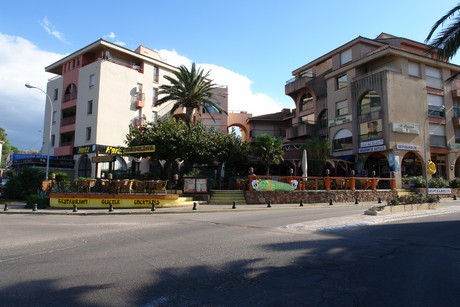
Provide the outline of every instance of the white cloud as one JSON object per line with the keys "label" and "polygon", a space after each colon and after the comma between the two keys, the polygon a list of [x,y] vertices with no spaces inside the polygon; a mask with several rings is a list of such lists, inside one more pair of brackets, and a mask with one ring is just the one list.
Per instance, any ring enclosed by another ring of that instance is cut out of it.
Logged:
{"label": "white cloud", "polygon": [[113,43],[123,47],[127,46],[126,45],[126,43],[115,38],[117,37],[115,33],[114,32],[110,32],[109,34],[103,36],[104,39],[112,42]]}
{"label": "white cloud", "polygon": [[43,93],[35,89],[29,89],[25,87],[25,83],[29,83],[42,89],[46,90],[46,83],[48,79],[55,76],[44,71],[44,67],[56,61],[64,56],[59,54],[51,53],[43,51],[29,41],[17,36],[10,36],[0,32],[0,67],[2,67],[2,72],[0,75],[0,108],[1,112],[0,121],[0,127],[4,128],[12,145],[24,150],[31,149],[40,149],[42,141],[42,134],[37,131],[43,130],[43,114],[45,106],[46,98]]}
{"label": "white cloud", "polygon": [[43,21],[39,24],[44,28],[47,33],[55,37],[62,42],[67,43],[65,44],[70,44],[70,43],[66,41],[63,34],[55,29],[54,25],[49,21],[47,17],[44,17]]}
{"label": "white cloud", "polygon": [[[211,64],[204,64],[196,63],[196,65],[204,69],[205,72],[210,71],[210,75],[214,82],[215,83],[228,86],[229,102],[229,111],[246,111],[254,116],[264,114],[278,112],[283,108],[283,104],[274,100],[266,94],[254,92],[251,87],[252,81],[248,78],[224,67]],[[192,61],[186,57],[178,54],[175,50],[170,51],[165,49],[158,51],[163,60],[172,65],[177,66],[184,65],[190,67],[192,63]]]}
{"label": "white cloud", "polygon": [[[39,131],[43,130],[43,119],[46,101],[46,96],[38,90],[25,88],[24,84],[29,83],[46,91],[47,80],[55,76],[54,74],[46,73],[43,68],[61,59],[66,55],[43,51],[29,41],[23,38],[0,33],[0,65],[2,73],[0,75],[0,127],[4,128],[12,145],[24,150],[35,149],[40,149],[43,136]],[[211,70],[211,77],[216,84],[229,85],[229,110],[246,111],[255,115],[265,114],[279,111],[283,108],[281,103],[275,101],[265,94],[254,92],[251,87],[252,83],[250,79],[237,73],[217,65],[196,63],[206,71]],[[161,50],[159,55],[171,65],[178,66],[183,64],[189,66],[193,62],[186,57],[179,54],[175,51]]]}

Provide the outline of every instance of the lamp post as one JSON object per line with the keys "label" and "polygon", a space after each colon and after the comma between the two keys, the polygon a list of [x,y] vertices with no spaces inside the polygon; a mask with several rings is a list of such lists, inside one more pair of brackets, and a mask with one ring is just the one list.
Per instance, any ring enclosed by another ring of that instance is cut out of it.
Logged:
{"label": "lamp post", "polygon": [[[427,150],[426,131],[426,123],[429,117],[429,109],[426,113],[426,116],[424,121],[423,130],[423,137],[424,151],[424,155],[425,173],[425,177],[426,183],[425,187],[426,191],[426,197],[428,197],[429,191],[428,172]],[[442,111],[446,108],[445,107],[443,104],[440,108],[441,112]]]}
{"label": "lamp post", "polygon": [[52,125],[53,107],[52,100],[46,92],[40,88],[29,84],[28,83],[24,85],[30,89],[36,89],[42,92],[46,95],[47,100],[49,101],[50,106],[50,110],[49,129],[49,133],[48,142],[49,142],[47,150],[46,168],[45,175],[45,180],[49,180],[49,171],[50,151],[51,143],[52,129]]}

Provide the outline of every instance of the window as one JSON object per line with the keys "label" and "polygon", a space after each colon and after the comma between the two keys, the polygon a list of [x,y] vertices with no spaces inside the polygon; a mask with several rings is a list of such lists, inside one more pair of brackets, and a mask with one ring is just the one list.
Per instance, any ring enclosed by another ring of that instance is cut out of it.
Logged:
{"label": "window", "polygon": [[55,145],[55,135],[53,135],[55,134],[51,135],[51,146],[54,147]]}
{"label": "window", "polygon": [[420,65],[418,63],[412,62],[409,61],[408,66],[408,73],[410,76],[414,76],[419,77],[421,76],[420,71]]}
{"label": "window", "polygon": [[56,121],[57,111],[53,111],[52,118],[52,122],[55,123]]}
{"label": "window", "polygon": [[443,86],[443,82],[442,77],[441,70],[438,68],[427,66],[426,67],[425,71],[426,77],[426,81],[428,86],[438,88],[442,88]]}
{"label": "window", "polygon": [[90,74],[89,81],[89,87],[91,88],[95,86],[95,76],[93,73],[91,76]]}
{"label": "window", "polygon": [[152,93],[152,105],[155,106],[157,102],[158,98],[158,90],[157,88],[153,88]]}
{"label": "window", "polygon": [[89,100],[91,101],[88,101],[87,106],[87,112],[88,116],[90,114],[92,114],[93,110],[93,100]]}
{"label": "window", "polygon": [[348,101],[346,100],[342,101],[341,101],[336,104],[336,116],[340,116],[348,114]]}
{"label": "window", "polygon": [[154,64],[153,71],[153,81],[155,82],[159,82],[159,67],[155,65]]}
{"label": "window", "polygon": [[[205,102],[204,105],[205,106],[209,109],[208,110],[207,112],[205,108],[203,108],[203,113],[214,114],[221,114],[221,112],[215,108],[210,104],[207,102]],[[221,107],[221,103],[219,102],[215,102],[213,103]]]}
{"label": "window", "polygon": [[345,74],[338,77],[337,76],[336,83],[336,89],[340,89],[346,87],[347,87],[348,83],[347,75]]}
{"label": "window", "polygon": [[91,127],[87,127],[86,130],[86,141],[90,141],[91,139]]}
{"label": "window", "polygon": [[152,124],[155,125],[157,124],[158,118],[158,113],[154,111],[152,111]]}
{"label": "window", "polygon": [[341,150],[352,149],[353,145],[352,144],[352,134],[350,130],[346,129],[342,129],[338,131],[334,137],[333,144],[333,150]]}
{"label": "window", "polygon": [[321,112],[318,117],[318,119],[319,127],[322,128],[328,127],[328,120],[327,113],[327,109],[326,109],[322,111]]}
{"label": "window", "polygon": [[343,64],[350,62],[352,59],[352,51],[353,50],[349,49],[340,54],[340,63]]}
{"label": "window", "polygon": [[444,109],[443,100],[443,96],[442,96],[430,94],[427,95],[428,105],[428,115],[431,116],[445,117]]}
{"label": "window", "polygon": [[359,114],[362,115],[380,111],[381,107],[381,103],[380,96],[377,92],[373,91],[369,91],[362,99],[360,105]]}
{"label": "window", "polygon": [[54,101],[58,100],[58,89],[54,89],[53,99]]}

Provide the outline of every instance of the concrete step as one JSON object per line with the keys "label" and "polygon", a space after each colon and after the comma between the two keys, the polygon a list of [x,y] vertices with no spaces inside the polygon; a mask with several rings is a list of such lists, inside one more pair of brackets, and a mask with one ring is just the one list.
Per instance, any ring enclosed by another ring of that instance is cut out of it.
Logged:
{"label": "concrete step", "polygon": [[211,195],[209,203],[212,204],[233,204],[233,202],[244,204],[246,203],[244,195],[244,192],[240,190],[214,190]]}

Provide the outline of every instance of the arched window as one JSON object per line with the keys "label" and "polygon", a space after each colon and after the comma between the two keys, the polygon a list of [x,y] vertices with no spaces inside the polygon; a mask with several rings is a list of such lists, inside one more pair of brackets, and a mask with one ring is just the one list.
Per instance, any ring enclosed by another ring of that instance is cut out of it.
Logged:
{"label": "arched window", "polygon": [[352,149],[353,144],[352,135],[351,131],[347,129],[342,129],[338,131],[334,137],[333,142],[333,150],[343,150]]}
{"label": "arched window", "polygon": [[80,157],[78,164],[78,173],[77,177],[91,177],[91,162],[88,156],[85,154]]}
{"label": "arched window", "polygon": [[303,111],[313,107],[313,97],[311,93],[307,92],[308,93],[303,94],[300,100],[299,105],[300,111]]}
{"label": "arched window", "polygon": [[360,102],[359,107],[359,115],[364,115],[380,111],[381,109],[381,102],[380,95],[375,91],[368,91],[363,97]]}
{"label": "arched window", "polygon": [[324,109],[326,110],[321,111],[318,117],[318,123],[320,128],[323,128],[328,127],[328,120],[327,109]]}
{"label": "arched window", "polygon": [[64,92],[64,98],[63,100],[64,102],[72,100],[77,98],[77,88],[75,84],[71,83],[66,88]]}

